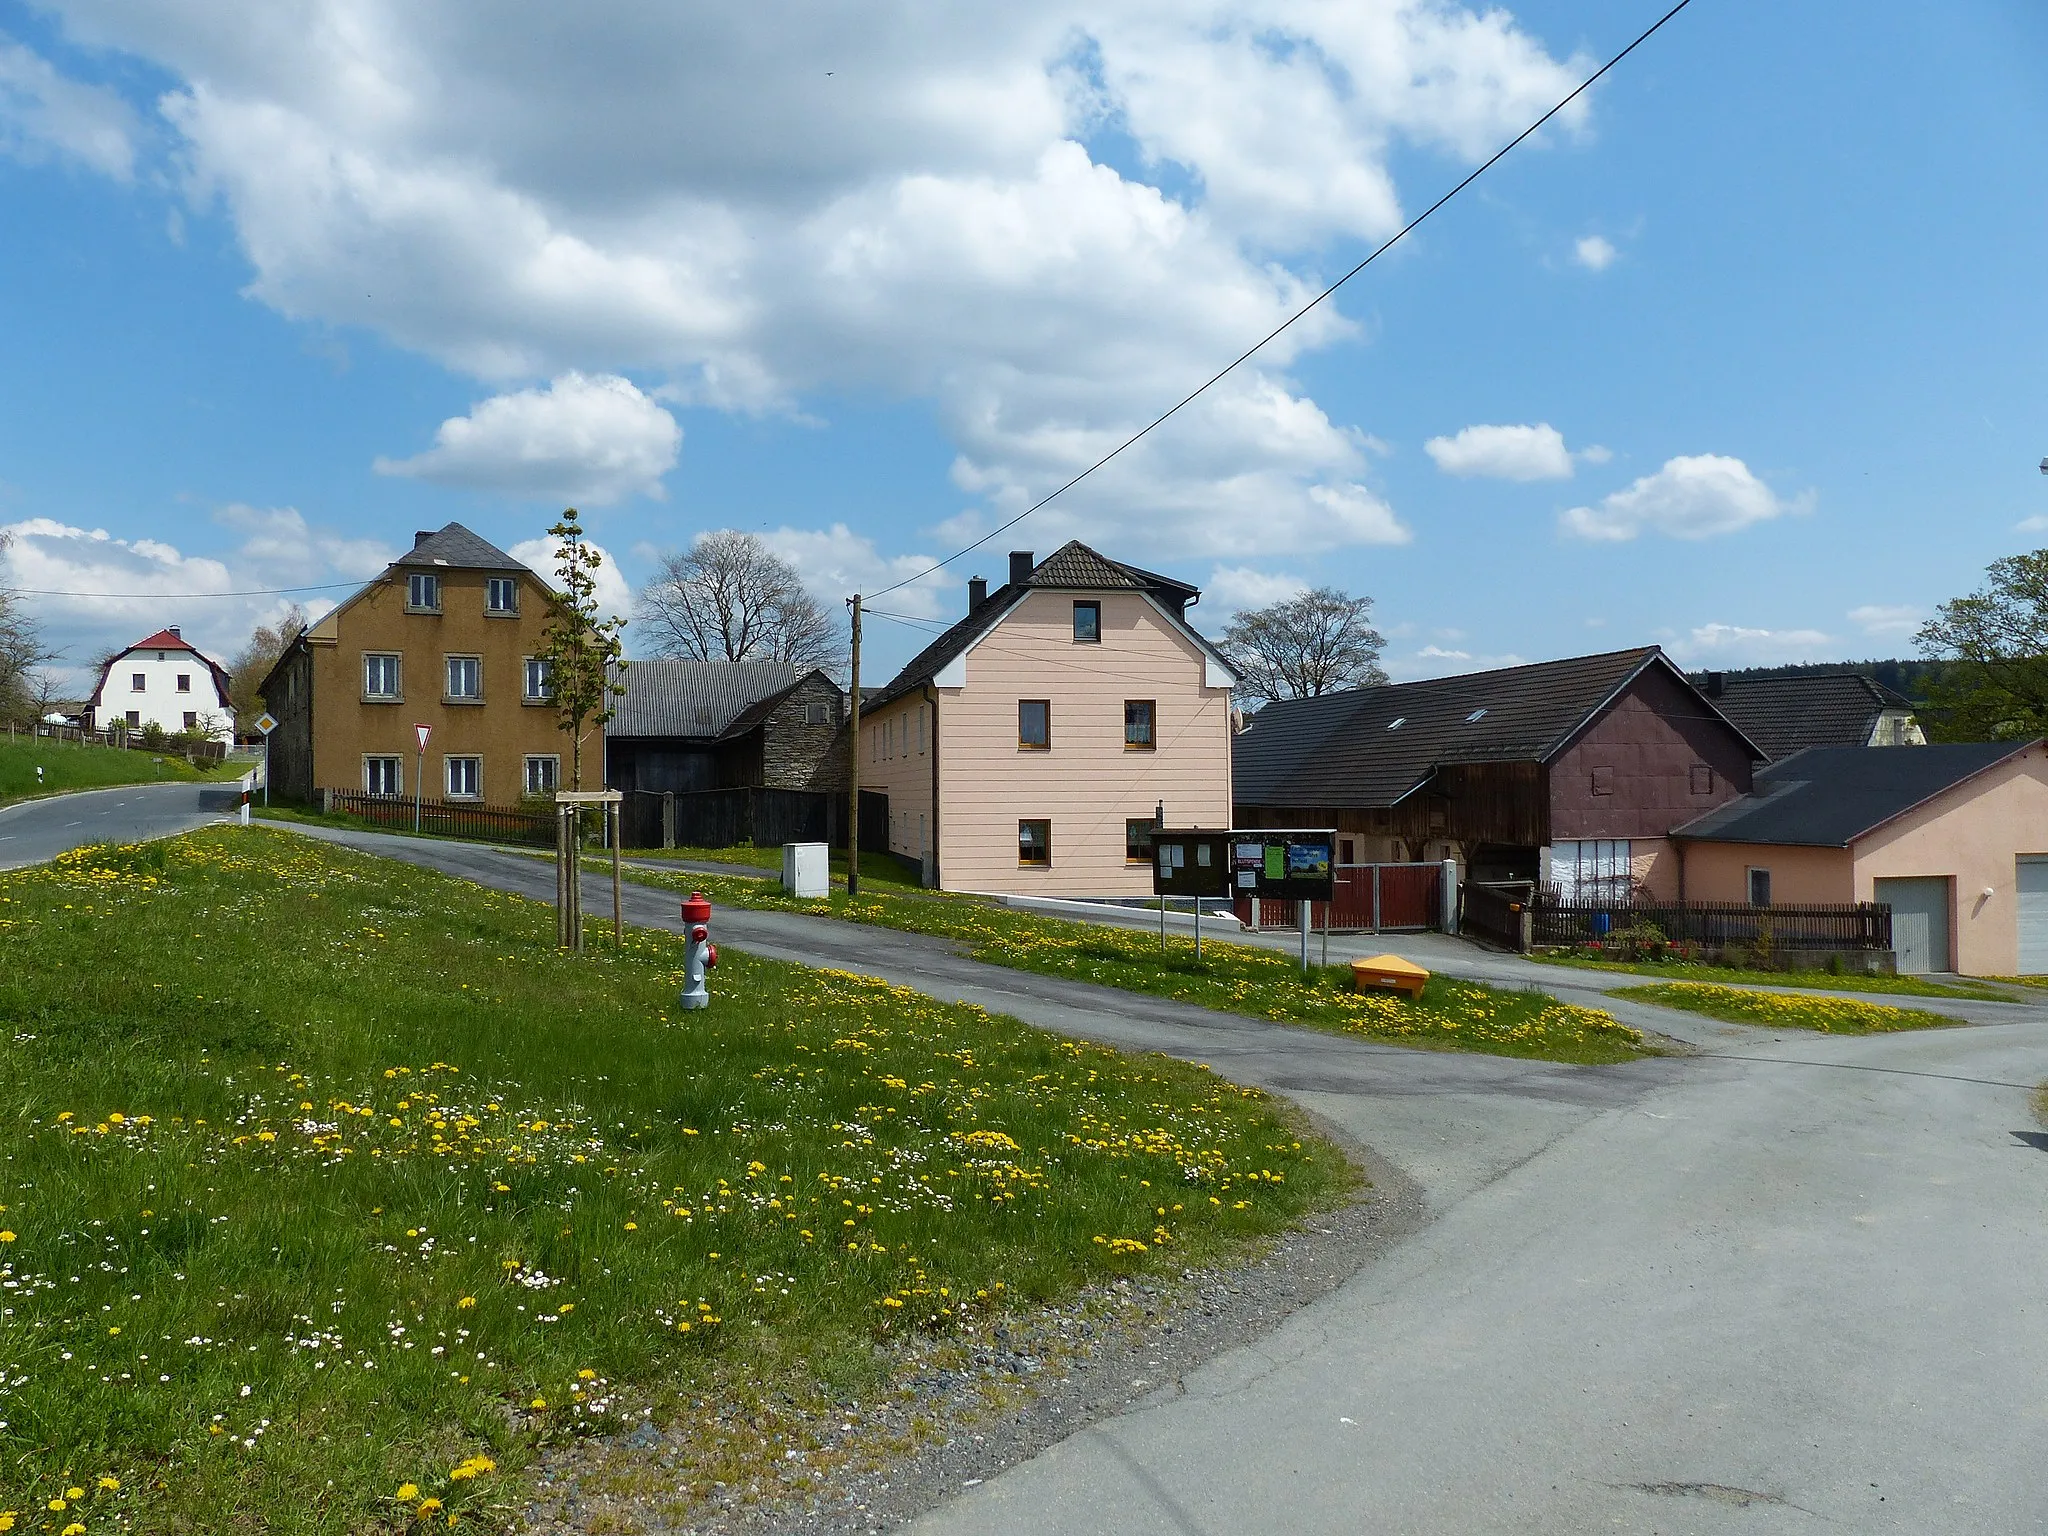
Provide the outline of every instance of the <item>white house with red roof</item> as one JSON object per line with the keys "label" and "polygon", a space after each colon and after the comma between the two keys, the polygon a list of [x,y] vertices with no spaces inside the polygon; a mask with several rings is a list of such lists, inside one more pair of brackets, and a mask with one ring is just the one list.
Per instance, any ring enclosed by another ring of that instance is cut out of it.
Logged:
{"label": "white house with red roof", "polygon": [[105,663],[87,705],[86,722],[89,729],[106,729],[123,725],[135,731],[154,723],[168,735],[195,732],[232,746],[235,726],[228,671],[182,638],[179,627],[172,626],[131,645]]}

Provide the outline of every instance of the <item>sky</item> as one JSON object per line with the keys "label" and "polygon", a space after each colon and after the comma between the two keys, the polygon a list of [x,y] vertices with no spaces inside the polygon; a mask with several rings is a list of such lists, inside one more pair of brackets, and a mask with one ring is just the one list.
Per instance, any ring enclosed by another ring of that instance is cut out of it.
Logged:
{"label": "sky", "polygon": [[483,9],[377,0],[235,0],[172,8],[137,0],[0,1],[0,531],[0,583],[21,589],[72,669],[170,623],[221,658],[293,598],[317,611],[450,519],[542,565],[544,529],[572,503],[608,557],[605,600],[624,612],[661,555],[722,527],[759,532],[825,600],[874,593],[863,678],[886,677],[965,604],[965,581],[1072,539],[1201,586],[1200,627],[1313,585],[1369,595],[1399,679],[1655,642],[1696,668],[1912,654],[1916,626],[2002,556],[2048,544],[2048,384],[2035,331],[2048,248],[2048,12],[2034,0],[1691,5],[1572,108],[1140,447],[959,562],[927,569],[1055,487],[1215,372],[1528,125],[1667,7],[1617,0],[1475,8],[1439,0],[1058,0],[1022,7],[793,0],[779,8],[510,0]]}

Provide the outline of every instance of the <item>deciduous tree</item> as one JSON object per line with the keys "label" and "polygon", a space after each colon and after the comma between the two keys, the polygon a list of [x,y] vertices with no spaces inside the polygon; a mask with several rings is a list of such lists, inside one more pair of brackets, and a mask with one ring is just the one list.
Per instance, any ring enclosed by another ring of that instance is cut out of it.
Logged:
{"label": "deciduous tree", "polygon": [[653,656],[700,660],[769,660],[790,662],[802,670],[835,667],[845,655],[846,643],[835,614],[806,591],[796,571],[755,535],[731,530],[702,534],[689,550],[663,555],[658,574],[640,591],[636,610]]}
{"label": "deciduous tree", "polygon": [[[46,645],[40,626],[29,613],[19,593],[0,585],[0,718],[25,718],[39,697],[34,672],[45,664],[58,659],[58,653]],[[0,559],[4,559],[10,536],[0,532]]]}
{"label": "deciduous tree", "polygon": [[626,620],[600,617],[596,596],[596,573],[602,566],[603,554],[586,541],[577,511],[571,507],[547,532],[557,542],[556,589],[551,595],[539,658],[544,663],[559,725],[571,741],[571,788],[580,791],[585,734],[606,724],[613,716],[612,699],[624,693],[622,635]]}
{"label": "deciduous tree", "polygon": [[282,655],[308,626],[308,615],[298,603],[292,603],[274,624],[257,626],[229,663],[231,706],[242,731],[252,730],[252,724],[264,711],[258,687]]}
{"label": "deciduous tree", "polygon": [[1948,663],[1933,687],[1925,723],[1931,735],[1944,740],[1990,740],[2019,738],[2048,733],[2048,549],[1997,560],[1988,568],[1985,588],[1942,604],[1916,637],[1922,653]]}
{"label": "deciduous tree", "polygon": [[1388,678],[1378,662],[1385,640],[1369,623],[1372,600],[1324,586],[1262,608],[1237,613],[1226,626],[1220,646],[1240,676],[1239,697],[1254,706],[1273,700],[1315,696],[1344,689],[1385,683]]}

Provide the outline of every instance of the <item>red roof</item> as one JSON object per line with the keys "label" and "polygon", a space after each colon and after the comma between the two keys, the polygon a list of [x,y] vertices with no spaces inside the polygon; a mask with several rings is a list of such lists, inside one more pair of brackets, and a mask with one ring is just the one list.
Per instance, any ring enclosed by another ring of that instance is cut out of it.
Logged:
{"label": "red roof", "polygon": [[129,646],[128,651],[152,649],[195,649],[178,634],[168,628]]}

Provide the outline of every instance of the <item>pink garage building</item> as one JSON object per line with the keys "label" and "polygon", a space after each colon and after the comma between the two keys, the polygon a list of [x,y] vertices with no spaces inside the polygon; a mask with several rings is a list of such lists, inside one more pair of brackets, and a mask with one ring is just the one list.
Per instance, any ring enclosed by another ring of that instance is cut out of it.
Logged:
{"label": "pink garage building", "polygon": [[1894,947],[1900,972],[1955,971],[1983,975],[2048,973],[2048,744],[2038,741],[1920,746],[1810,748],[1757,771],[1753,791],[1673,831],[1684,900],[1788,905],[1881,902],[1892,906]]}

